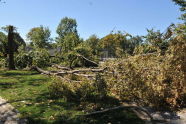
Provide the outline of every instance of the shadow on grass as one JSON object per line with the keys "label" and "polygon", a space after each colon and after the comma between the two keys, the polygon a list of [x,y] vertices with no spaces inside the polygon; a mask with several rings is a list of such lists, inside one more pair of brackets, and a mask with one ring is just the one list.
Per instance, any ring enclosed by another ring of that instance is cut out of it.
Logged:
{"label": "shadow on grass", "polygon": [[5,83],[0,83],[0,89],[3,90],[8,89],[14,87],[12,86],[16,84],[12,83],[7,83],[9,82]]}
{"label": "shadow on grass", "polygon": [[48,78],[33,77],[36,75],[37,77],[38,73],[37,72],[33,72],[21,71],[0,71],[0,76],[1,76],[2,76],[2,80],[1,81],[1,77],[0,78],[1,82],[0,80],[0,89],[4,90],[12,88],[12,89],[14,88],[18,88],[23,87],[23,84],[27,84],[33,86],[39,86],[48,81]]}
{"label": "shadow on grass", "polygon": [[31,99],[18,99],[20,100],[15,100],[7,101],[3,103],[0,104],[0,107],[4,105],[14,103],[24,101],[33,100]]}
{"label": "shadow on grass", "polygon": [[[36,124],[34,123],[45,124],[51,123],[54,124],[106,124],[110,123],[115,124],[143,124],[144,122],[140,119],[130,110],[118,110],[110,112],[87,117],[81,116],[77,116],[81,113],[83,113],[82,110],[88,109],[86,108],[82,108],[78,107],[83,104],[82,102],[74,101],[67,101],[69,102],[62,100],[61,102],[59,99],[55,99],[51,98],[49,94],[45,93],[36,98],[34,102],[37,103],[42,103],[37,105],[37,108],[39,111],[33,114],[28,116],[28,118],[29,124]],[[85,106],[91,105],[92,104],[96,106],[97,105],[98,107],[91,111],[96,111],[101,110],[102,107],[107,108],[120,105],[119,101],[118,100],[113,98],[114,97],[107,97],[103,100],[89,99],[88,101],[84,101],[86,105]],[[51,110],[54,111],[59,112],[56,116],[55,112],[50,115],[51,118],[47,121],[44,118],[44,113],[46,113]],[[49,101],[53,101],[49,103],[45,102],[49,100]]]}
{"label": "shadow on grass", "polygon": [[18,70],[11,70],[13,71],[5,70],[0,70],[0,75],[4,77],[10,77],[23,76],[34,75],[41,74],[39,73],[34,71],[30,71]]}
{"label": "shadow on grass", "polygon": [[45,83],[49,80],[47,79],[28,79],[26,80],[21,80],[20,83],[25,83],[25,81],[28,85],[35,86],[39,86],[44,84],[42,83]]}
{"label": "shadow on grass", "polygon": [[[115,124],[143,124],[143,121],[138,118],[134,113],[129,110],[116,110],[111,112],[99,114],[87,117],[81,116],[76,116],[79,114],[83,114],[82,110],[86,110],[88,108],[82,108],[78,107],[83,104],[82,102],[68,101],[68,102],[63,99],[57,99],[51,98],[50,94],[47,92],[43,92],[45,93],[40,94],[34,98],[30,99],[21,99],[9,101],[5,103],[0,104],[0,106],[1,106],[8,103],[16,103],[20,105],[20,102],[22,106],[17,107],[20,111],[22,115],[22,118],[26,118],[28,120],[28,124],[80,124],[106,124],[110,123]],[[91,101],[91,99],[84,101],[86,105],[83,107],[93,104],[99,106],[91,111],[96,111],[101,109],[103,106],[103,108],[107,108],[119,105],[119,101],[118,100],[111,97],[107,97],[103,99],[105,100],[92,99]]]}

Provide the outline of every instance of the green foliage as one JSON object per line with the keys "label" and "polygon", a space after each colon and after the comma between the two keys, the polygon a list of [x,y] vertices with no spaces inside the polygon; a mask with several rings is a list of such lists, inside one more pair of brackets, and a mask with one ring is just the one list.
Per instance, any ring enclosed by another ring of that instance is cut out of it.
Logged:
{"label": "green foliage", "polygon": [[[68,100],[68,101],[75,100],[83,101],[88,100],[93,98],[96,99],[101,99],[106,97],[107,95],[107,86],[105,81],[102,77],[102,76],[98,74],[95,81],[91,81],[83,78],[81,77],[77,77],[71,76],[66,77],[63,79],[54,78],[52,82],[50,83],[49,90],[51,96],[53,97],[60,98],[64,98]],[[64,79],[66,78],[70,78],[68,79],[73,80],[72,82]],[[80,82],[74,83],[73,81],[78,81],[78,80],[82,80]]]}
{"label": "green foliage", "polygon": [[77,34],[77,24],[76,20],[71,18],[66,17],[62,19],[58,26],[56,31],[59,36],[58,38],[62,38],[63,39],[65,35],[67,35],[69,33],[73,33]]}
{"label": "green foliage", "polygon": [[163,38],[164,34],[162,33],[158,30],[159,31],[154,31],[154,29],[148,30],[147,28],[148,33],[145,37],[147,43],[155,47],[156,47],[156,49],[160,51],[165,49],[166,50],[168,46],[167,44],[169,43],[164,39]]}
{"label": "green foliage", "polygon": [[[57,44],[61,51],[59,52],[61,52],[64,51],[62,52],[68,51],[68,47],[69,47],[70,51],[79,40],[79,37],[77,31],[77,24],[76,20],[71,18],[66,17],[62,19],[59,24],[56,31],[58,35],[58,37],[56,37],[56,40]],[[71,46],[68,46],[69,44]]]}
{"label": "green foliage", "polygon": [[56,98],[65,97],[67,99],[72,99],[74,96],[74,92],[71,90],[69,89],[73,89],[69,87],[71,86],[65,81],[57,80],[59,79],[55,78],[51,81],[49,88],[49,91],[51,96]]}
{"label": "green foliage", "polygon": [[87,58],[88,59],[92,60],[97,61],[96,55],[95,57],[91,52],[91,48],[86,46],[86,44],[82,43],[80,44],[76,47],[75,47],[73,51],[67,52],[69,53],[64,54],[64,61],[66,62],[67,66],[72,67],[85,67],[86,65],[86,61],[81,57],[79,56],[83,56]]}
{"label": "green foliage", "polygon": [[[0,32],[0,53],[2,53],[4,57],[6,57],[8,53],[8,39],[6,34],[2,32]],[[18,52],[19,47],[24,46],[25,48],[26,44],[25,41],[23,39],[19,34],[20,33],[14,32],[13,35],[14,35],[13,50],[14,52]],[[6,26],[5,29],[7,28]]]}
{"label": "green foliage", "polygon": [[121,57],[121,56],[124,52],[125,48],[129,47],[128,46],[127,40],[125,36],[120,33],[116,34],[110,34],[101,39],[100,45],[102,49],[106,50],[107,52],[108,50],[108,56],[111,57]]}
{"label": "green foliage", "polygon": [[13,41],[14,45],[13,43],[14,47],[14,51],[17,52],[19,51],[17,50],[21,47],[26,47],[26,44],[24,40],[20,35],[19,33],[15,32],[14,35],[14,43]]}
{"label": "green foliage", "polygon": [[89,37],[85,42],[86,46],[84,46],[89,48],[91,53],[95,56],[100,56],[100,54],[101,48],[99,44],[100,40],[96,35],[93,35]]}
{"label": "green foliage", "polygon": [[47,50],[45,49],[37,49],[31,53],[32,61],[32,65],[35,65],[39,67],[45,67],[50,65],[50,57],[49,59],[50,56]]}
{"label": "green foliage", "polygon": [[49,90],[50,94],[52,97],[63,98],[67,99],[68,101],[75,100],[84,100],[90,98],[93,94],[95,90],[94,88],[89,81],[82,81],[81,83],[77,83],[69,82],[65,80],[54,79],[51,83],[50,87],[49,85]]}
{"label": "green foliage", "polygon": [[[161,109],[176,108],[185,105],[186,103],[183,96],[185,96],[186,92],[185,75],[185,69],[186,67],[185,62],[186,44],[185,25],[181,25],[176,28],[173,36],[175,37],[170,41],[170,46],[164,56],[159,56],[159,53],[149,54],[138,55],[125,59],[121,59],[113,61],[109,61],[104,65],[110,69],[108,70],[114,73],[112,74],[106,74],[105,78],[107,82],[109,91],[111,94],[123,100],[131,100],[139,102],[145,104],[152,105],[158,108],[158,109],[163,108]],[[177,29],[179,32],[178,34]]]}
{"label": "green foliage", "polygon": [[64,38],[62,46],[62,52],[65,53],[70,52],[68,51],[73,51],[74,49],[80,42],[79,38],[76,34],[72,33],[68,33],[68,34],[64,36]]}
{"label": "green foliage", "polygon": [[49,29],[49,28],[41,26],[40,27],[36,27],[31,29],[27,35],[28,40],[32,41],[31,42],[31,45],[35,48],[45,48],[49,47],[49,41],[51,40],[50,37],[51,33]]}
{"label": "green foliage", "polygon": [[138,36],[132,36],[128,34],[123,34],[120,32],[114,34],[110,34],[101,39],[100,43],[101,49],[108,52],[108,57],[122,57],[126,55],[127,54],[128,54],[132,55],[135,48],[137,46],[143,42],[142,38]]}
{"label": "green foliage", "polygon": [[184,0],[171,0],[174,2],[178,5],[180,6],[180,11],[184,12],[183,13],[181,17],[181,19],[185,21],[186,24],[186,1]]}
{"label": "green foliage", "polygon": [[75,65],[76,65],[76,61],[75,64],[73,64],[76,59],[77,59],[76,52],[75,50],[74,52],[75,47],[76,47],[81,43],[81,39],[79,37],[77,33],[77,24],[76,20],[71,18],[66,17],[62,19],[58,26],[56,31],[58,35],[58,37],[56,39],[57,44],[57,48],[60,49],[60,50],[57,55],[59,59],[60,57],[62,62],[64,65],[64,63],[71,67]]}
{"label": "green foliage", "polygon": [[7,61],[3,58],[0,58],[0,68],[5,68],[6,62]]}
{"label": "green foliage", "polygon": [[134,55],[143,54],[152,53],[157,52],[157,48],[152,45],[146,44],[141,44],[143,45],[136,46],[134,50]]}
{"label": "green foliage", "polygon": [[30,67],[32,64],[33,56],[32,58],[31,52],[29,52],[23,51],[25,50],[21,48],[17,51],[19,51],[15,58],[15,66],[20,69],[27,68],[25,67]]}
{"label": "green foliage", "polygon": [[0,32],[0,53],[4,56],[6,56],[7,52],[8,54],[7,42],[7,38],[6,34],[5,34],[2,32]]}
{"label": "green foliage", "polygon": [[18,53],[15,58],[15,64],[17,68],[22,69],[27,67],[31,67],[33,65],[40,67],[46,67],[50,65],[51,61],[50,62],[50,57],[49,52],[45,49],[35,49],[34,51],[30,51],[28,52],[21,48],[20,48]]}

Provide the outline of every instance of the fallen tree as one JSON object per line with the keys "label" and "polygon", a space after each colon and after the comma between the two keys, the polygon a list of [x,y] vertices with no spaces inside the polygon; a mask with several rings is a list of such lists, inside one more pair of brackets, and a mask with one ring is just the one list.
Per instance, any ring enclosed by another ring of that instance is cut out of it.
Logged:
{"label": "fallen tree", "polygon": [[81,73],[92,72],[103,72],[108,68],[99,69],[101,68],[88,68],[80,69],[76,70],[78,69],[74,70],[73,70],[67,67],[62,66],[55,64],[51,66],[53,67],[57,67],[55,68],[60,69],[64,71],[64,70],[68,72],[66,73],[79,73],[83,72]]}
{"label": "fallen tree", "polygon": [[[96,75],[97,74],[84,74],[82,73],[92,72],[96,73],[100,72],[101,73],[105,71],[106,69],[107,68],[101,69],[88,69],[90,68],[85,69],[73,70],[69,71],[65,69],[68,69],[64,67],[65,68],[62,68],[66,70],[58,71],[47,71],[40,68],[36,66],[32,66],[34,67],[31,67],[31,69],[43,74],[55,76],[59,76],[64,77],[66,75],[70,74],[83,77],[90,79],[94,79]],[[56,66],[59,67],[61,66]]]}

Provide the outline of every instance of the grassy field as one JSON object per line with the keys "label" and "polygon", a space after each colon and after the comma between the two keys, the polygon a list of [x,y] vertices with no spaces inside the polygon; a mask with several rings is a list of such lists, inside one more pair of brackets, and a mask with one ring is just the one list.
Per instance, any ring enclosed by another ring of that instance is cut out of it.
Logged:
{"label": "grassy field", "polygon": [[129,110],[120,110],[105,114],[98,115],[91,117],[82,117],[76,115],[81,114],[85,111],[93,106],[98,106],[104,108],[120,104],[116,100],[110,99],[103,101],[97,101],[91,100],[93,101],[75,102],[67,102],[64,98],[58,99],[51,98],[48,89],[50,83],[49,83],[51,79],[46,76],[38,74],[37,72],[31,71],[16,71],[18,70],[12,71],[0,70],[0,96],[9,101],[15,108],[19,110],[21,114],[21,118],[27,118],[29,123],[30,124],[46,124],[50,123],[59,124],[57,123],[64,124],[109,124],[107,123],[116,124],[143,124],[143,121],[139,119],[136,115]]}

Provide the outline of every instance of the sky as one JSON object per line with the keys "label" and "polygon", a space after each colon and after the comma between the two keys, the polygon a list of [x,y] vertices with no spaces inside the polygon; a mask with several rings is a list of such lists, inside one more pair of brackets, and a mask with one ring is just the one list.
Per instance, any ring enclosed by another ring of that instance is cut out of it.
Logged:
{"label": "sky", "polygon": [[171,0],[3,0],[7,3],[0,3],[0,27],[8,25],[12,25],[16,26],[18,31],[24,39],[26,39],[26,35],[31,28],[40,26],[41,25],[48,27],[51,31],[51,35],[53,38],[57,36],[56,29],[61,19],[65,17],[68,17],[76,19],[78,26],[78,32],[81,38],[87,39],[90,35],[96,34],[100,39],[108,34],[113,30],[116,31],[121,30],[119,31],[127,32],[133,35],[143,35],[147,34],[146,28],[147,29],[155,28],[156,30],[165,31],[168,26],[172,23],[177,23],[181,22],[178,18],[181,14],[178,6],[174,4]]}

